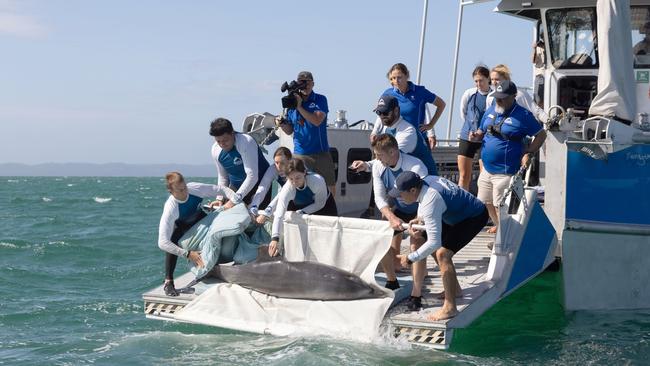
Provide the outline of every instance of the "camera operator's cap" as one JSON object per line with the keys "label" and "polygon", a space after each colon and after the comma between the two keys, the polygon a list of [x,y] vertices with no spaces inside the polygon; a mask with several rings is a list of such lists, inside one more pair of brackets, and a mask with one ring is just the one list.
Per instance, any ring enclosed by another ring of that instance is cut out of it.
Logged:
{"label": "camera operator's cap", "polygon": [[514,82],[506,80],[502,80],[496,87],[495,92],[493,95],[495,98],[500,99],[506,98],[510,96],[518,94],[517,93],[517,87]]}
{"label": "camera operator's cap", "polygon": [[422,179],[417,173],[410,171],[404,171],[399,174],[395,181],[393,188],[389,192],[390,197],[399,197],[400,193],[405,192],[413,188],[418,187],[421,183]]}
{"label": "camera operator's cap", "polygon": [[386,94],[383,94],[379,99],[377,103],[377,107],[373,111],[377,113],[387,114],[385,113],[392,111],[397,105],[398,107],[398,102],[396,98],[390,95]]}
{"label": "camera operator's cap", "polygon": [[314,81],[312,73],[308,71],[300,71],[296,79],[297,81],[304,80],[309,80]]}

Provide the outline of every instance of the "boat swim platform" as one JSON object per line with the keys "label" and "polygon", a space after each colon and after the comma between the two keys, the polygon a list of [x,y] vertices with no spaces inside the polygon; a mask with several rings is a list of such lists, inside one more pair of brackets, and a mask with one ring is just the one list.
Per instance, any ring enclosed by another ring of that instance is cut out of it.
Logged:
{"label": "boat swim platform", "polygon": [[448,349],[453,337],[453,329],[467,327],[498,300],[498,296],[485,296],[495,283],[486,279],[491,253],[488,244],[495,241],[495,234],[489,234],[484,230],[453,257],[454,265],[463,294],[461,298],[456,299],[458,313],[455,317],[445,320],[433,321],[426,318],[441,308],[444,300],[439,296],[443,289],[440,273],[432,256],[427,259],[427,275],[424,280],[422,291],[422,309],[418,311],[410,311],[402,301],[390,309],[386,315],[384,323],[395,337],[401,338],[418,345],[440,349]]}
{"label": "boat swim platform", "polygon": [[[397,273],[402,287],[395,292],[395,301],[385,317],[383,324],[395,337],[402,338],[414,344],[441,349],[448,349],[453,336],[453,329],[467,326],[498,300],[492,296],[488,299],[482,299],[493,284],[485,280],[491,253],[487,245],[494,240],[494,235],[483,231],[453,258],[459,282],[463,290],[463,297],[457,299],[458,315],[450,319],[439,321],[428,320],[427,316],[433,313],[442,306],[443,300],[438,298],[438,294],[443,291],[440,275],[435,262],[430,255],[427,261],[428,273],[424,281],[422,292],[423,309],[419,311],[409,311],[403,301],[410,296],[412,277],[403,272]],[[173,315],[196,298],[212,284],[219,283],[218,279],[207,279],[194,286],[197,293],[190,294],[182,293],[176,297],[166,296],[161,285],[143,294],[145,316],[152,319],[178,321]],[[175,279],[177,289],[188,285],[195,277],[189,272]],[[378,284],[383,285],[383,273],[378,273],[377,280]]]}

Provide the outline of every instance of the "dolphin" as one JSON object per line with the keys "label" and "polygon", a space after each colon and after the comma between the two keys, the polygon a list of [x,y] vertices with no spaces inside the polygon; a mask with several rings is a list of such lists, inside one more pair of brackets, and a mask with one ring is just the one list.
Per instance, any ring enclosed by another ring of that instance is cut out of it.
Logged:
{"label": "dolphin", "polygon": [[331,301],[352,300],[387,297],[386,292],[376,286],[368,284],[355,274],[333,266],[311,261],[292,262],[279,258],[269,257],[266,245],[259,248],[258,257],[254,262],[238,265],[216,265],[209,274],[212,277],[269,295],[283,298]]}

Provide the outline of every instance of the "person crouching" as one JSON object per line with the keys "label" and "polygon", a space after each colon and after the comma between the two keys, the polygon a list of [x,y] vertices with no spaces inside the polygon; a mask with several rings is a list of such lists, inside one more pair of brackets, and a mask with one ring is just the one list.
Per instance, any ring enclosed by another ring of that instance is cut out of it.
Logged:
{"label": "person crouching", "polygon": [[[158,247],[166,253],[164,291],[167,296],[178,296],[179,294],[174,285],[173,276],[178,257],[182,256],[187,258],[200,268],[204,265],[199,251],[190,251],[182,248],[177,244],[183,234],[206,215],[201,208],[204,198],[222,196],[227,197],[228,201],[224,205],[224,209],[228,209],[239,203],[240,199],[236,193],[229,188],[215,185],[192,182],[186,184],[183,175],[178,172],[171,172],[166,175],[166,185],[170,195],[165,203],[159,226]],[[210,204],[211,207],[220,205],[222,201],[215,201]]]}

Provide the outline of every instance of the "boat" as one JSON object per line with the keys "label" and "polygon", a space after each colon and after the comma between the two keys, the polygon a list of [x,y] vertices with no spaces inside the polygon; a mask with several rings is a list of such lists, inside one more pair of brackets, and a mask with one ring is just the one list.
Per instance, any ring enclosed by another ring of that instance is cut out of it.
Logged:
{"label": "boat", "polygon": [[[535,173],[523,170],[513,178],[504,201],[500,205],[500,223],[496,238],[483,232],[454,257],[463,293],[458,305],[459,315],[444,321],[430,321],[425,316],[443,303],[435,296],[442,288],[432,259],[427,262],[429,273],[423,291],[425,310],[410,313],[400,302],[411,291],[407,285],[395,292],[381,323],[384,331],[415,344],[445,350],[452,344],[454,330],[468,326],[494,305],[543,271],[552,263],[561,263],[565,310],[606,310],[647,308],[650,304],[650,207],[650,123],[649,59],[644,54],[632,55],[632,37],[640,40],[638,31],[650,20],[650,0],[613,1],[579,0],[570,3],[554,0],[529,2],[502,0],[494,11],[530,20],[536,37],[542,39],[547,57],[544,69],[544,109],[551,115],[545,126],[549,136]],[[333,124],[328,127],[328,135],[336,168],[337,185],[336,202],[343,217],[337,225],[356,225],[372,227],[366,234],[377,232],[377,213],[372,210],[371,175],[350,173],[347,168],[353,160],[370,160],[372,154],[367,143],[372,123],[366,120],[348,124],[344,112],[339,112]],[[177,298],[164,297],[161,286],[143,294],[146,317],[176,321],[205,323],[200,314],[190,318],[178,314],[200,297],[196,294],[183,294]],[[275,127],[273,113],[254,113],[245,118],[244,129],[263,146],[277,139],[281,145],[291,147],[291,138]],[[304,259],[315,258],[309,254],[308,226],[317,231],[333,222],[321,222],[316,218],[294,217],[284,225],[304,234],[292,236]],[[441,175],[457,182],[456,157],[457,147],[448,138],[433,153]],[[279,335],[292,334],[286,326],[253,327],[221,321],[209,324],[228,328]],[[188,273],[175,281],[180,287],[193,279]],[[529,186],[538,180],[544,189],[544,201],[540,202],[539,187]],[[369,279],[382,285],[381,273]],[[399,278],[402,283],[409,284],[407,275]],[[319,334],[324,329],[305,327]],[[490,250],[486,244],[492,240],[494,244]],[[353,239],[363,241],[363,234]]]}

